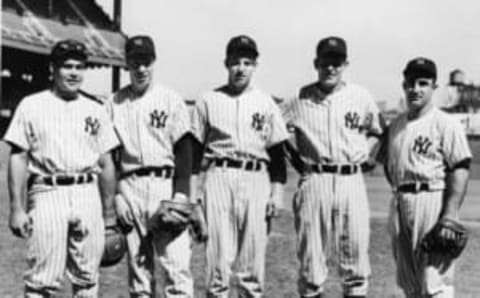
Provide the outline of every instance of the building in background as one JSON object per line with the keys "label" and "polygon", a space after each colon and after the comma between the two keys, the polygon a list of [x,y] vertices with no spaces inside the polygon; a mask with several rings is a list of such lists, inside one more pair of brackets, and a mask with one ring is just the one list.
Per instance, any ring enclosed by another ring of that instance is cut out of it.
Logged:
{"label": "building in background", "polygon": [[59,40],[71,38],[84,42],[89,52],[88,67],[113,67],[112,84],[112,89],[118,88],[119,80],[119,67],[125,67],[124,54],[124,45],[126,37],[120,29],[121,0],[115,0],[114,19],[113,21],[94,0],[2,0],[2,24],[1,63],[0,134],[2,135],[8,125],[8,121],[20,99],[29,94],[47,88],[49,84],[50,76],[48,65],[49,61],[48,56],[53,45]]}

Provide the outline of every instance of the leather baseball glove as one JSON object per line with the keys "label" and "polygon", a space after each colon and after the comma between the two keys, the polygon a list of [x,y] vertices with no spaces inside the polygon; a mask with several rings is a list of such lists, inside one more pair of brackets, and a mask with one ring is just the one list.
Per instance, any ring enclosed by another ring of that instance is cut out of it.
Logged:
{"label": "leather baseball glove", "polygon": [[462,252],[466,246],[468,238],[468,231],[466,227],[459,222],[455,220],[447,218],[441,218],[435,225],[424,237],[421,242],[421,249],[426,252],[435,252],[449,255],[453,259],[458,257]]}
{"label": "leather baseball glove", "polygon": [[161,201],[159,209],[157,211],[150,221],[149,225],[149,229],[155,232],[163,234],[167,234],[174,238],[179,235],[189,227],[194,239],[200,242],[206,241],[208,237],[206,223],[202,206],[198,203],[193,203],[173,200],[165,200]]}

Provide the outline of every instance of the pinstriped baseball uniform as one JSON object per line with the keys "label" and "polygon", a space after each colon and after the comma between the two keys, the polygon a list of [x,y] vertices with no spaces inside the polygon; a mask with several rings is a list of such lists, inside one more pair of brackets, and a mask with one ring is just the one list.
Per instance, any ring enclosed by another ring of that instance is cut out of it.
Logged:
{"label": "pinstriped baseball uniform", "polygon": [[[76,293],[78,297],[96,297],[98,288],[98,269],[103,250],[104,236],[101,199],[96,182],[66,186],[48,186],[44,184],[34,184],[29,188],[27,210],[33,221],[33,232],[28,241],[28,269],[25,275],[26,288],[42,291],[53,291],[60,287],[65,270],[74,285],[91,286],[91,288]],[[99,172],[98,160],[100,155],[109,151],[119,144],[107,113],[102,105],[81,95],[73,101],[66,101],[59,98],[48,90],[27,97],[20,102],[4,139],[29,152],[28,169],[30,174],[42,176],[46,175],[94,172]]]}
{"label": "pinstriped baseball uniform", "polygon": [[197,139],[205,146],[204,155],[207,164],[204,191],[209,240],[207,244],[207,284],[209,297],[228,297],[229,285],[233,264],[237,259],[235,276],[236,286],[233,290],[245,293],[246,297],[261,297],[264,292],[264,278],[265,254],[267,239],[265,216],[265,209],[270,193],[270,179],[264,162],[259,171],[250,171],[236,168],[215,166],[215,160],[226,158],[243,161],[270,160],[265,149],[285,140],[287,136],[286,127],[279,110],[271,96],[255,88],[251,88],[240,95],[235,97],[230,96],[219,89],[205,93],[197,102],[193,113],[192,130]]}
{"label": "pinstriped baseball uniform", "polygon": [[[117,133],[122,144],[120,163],[122,173],[143,167],[158,166],[174,166],[173,145],[183,136],[190,131],[190,121],[188,109],[180,95],[164,86],[158,85],[152,86],[141,98],[136,98],[129,85],[116,93],[109,107]],[[187,231],[170,243],[165,243],[164,239],[154,234],[153,249],[141,250],[141,243],[145,241],[145,237],[139,229],[146,230],[146,224],[158,208],[161,200],[172,199],[172,178],[148,176],[140,177],[133,175],[119,181],[119,192],[127,201],[137,221],[142,227],[137,227],[127,234],[127,242],[129,254],[130,276],[129,275],[130,291],[132,295],[151,295],[153,290],[151,284],[153,275],[154,257],[158,259],[165,273],[165,297],[193,297],[193,280],[189,269],[191,250],[190,238]],[[156,256],[152,255],[155,250]]]}
{"label": "pinstriped baseball uniform", "polygon": [[[322,292],[328,271],[326,263],[330,255],[331,239],[338,255],[338,261],[345,295],[366,295],[370,267],[368,255],[369,237],[369,209],[366,191],[361,171],[351,175],[343,175],[332,173],[306,173],[295,195],[294,207],[300,265],[299,278],[299,293],[306,297],[317,295]],[[298,152],[304,163],[311,165],[359,165],[367,160],[369,154],[367,134],[378,135],[383,132],[379,118],[379,111],[370,93],[363,87],[346,82],[340,89],[326,96],[313,84],[301,88],[299,96],[287,105],[285,114],[293,129]]]}
{"label": "pinstriped baseball uniform", "polygon": [[453,263],[445,272],[441,272],[438,264],[450,264],[451,260],[447,259],[443,256],[429,256],[421,255],[418,249],[420,241],[424,236],[437,222],[443,207],[443,193],[445,188],[446,168],[451,168],[460,161],[472,157],[466,136],[462,126],[455,118],[436,108],[432,109],[416,120],[409,120],[406,113],[401,115],[393,121],[389,128],[387,167],[394,189],[403,184],[422,182],[428,183],[432,191],[413,193],[404,193],[396,192],[391,206],[391,227],[393,251],[397,265],[397,277],[398,283],[410,297],[416,297],[421,294],[434,294],[443,293],[444,297],[453,297]]}

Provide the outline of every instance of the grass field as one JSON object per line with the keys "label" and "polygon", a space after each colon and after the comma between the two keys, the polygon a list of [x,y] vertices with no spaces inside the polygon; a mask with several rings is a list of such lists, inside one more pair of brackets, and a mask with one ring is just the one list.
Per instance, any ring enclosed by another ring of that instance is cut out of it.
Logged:
{"label": "grass field", "polygon": [[[383,177],[376,175],[371,175],[366,177],[372,213],[371,226],[371,247],[370,252],[372,267],[371,285],[369,297],[379,298],[390,297],[404,297],[395,284],[394,273],[395,267],[392,259],[388,236],[386,229],[386,217],[391,194]],[[298,297],[296,293],[297,262],[295,248],[295,236],[293,226],[293,216],[290,209],[290,201],[295,182],[294,174],[291,175],[285,198],[284,209],[279,217],[275,219],[272,236],[269,241],[267,256],[266,285],[266,297],[279,298]],[[466,219],[471,231],[471,237],[466,250],[457,264],[456,277],[457,298],[469,298],[480,297],[480,262],[478,255],[480,248],[480,187],[479,183],[480,166],[476,165],[473,170],[474,175],[470,185],[465,204],[461,213],[462,218]],[[4,147],[0,145],[0,248],[1,253],[0,262],[0,297],[22,297],[22,273],[25,267],[25,242],[13,237],[9,231],[7,222],[8,210],[8,198],[6,194],[5,176]],[[125,260],[121,264],[101,271],[101,297],[128,297],[126,281],[127,276]],[[204,297],[204,276],[205,260],[202,246],[194,246],[194,256],[192,260],[192,268],[195,278],[196,297]],[[342,297],[336,273],[332,268],[332,274],[326,285],[326,297]],[[70,291],[67,283],[65,289],[58,297],[66,297]]]}

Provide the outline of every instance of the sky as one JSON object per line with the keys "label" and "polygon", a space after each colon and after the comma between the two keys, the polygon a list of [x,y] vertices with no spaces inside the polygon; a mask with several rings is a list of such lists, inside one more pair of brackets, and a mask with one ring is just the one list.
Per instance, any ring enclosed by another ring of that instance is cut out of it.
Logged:
{"label": "sky", "polygon": [[[317,79],[313,64],[316,45],[321,38],[334,35],[342,37],[347,41],[350,65],[345,72],[346,80],[362,84],[369,89],[378,101],[385,101],[394,106],[402,94],[401,87],[402,71],[409,59],[420,56],[431,58],[437,63],[440,85],[446,83],[449,72],[455,68],[464,70],[468,81],[480,83],[480,1],[474,0],[253,0],[122,0],[122,30],[128,35],[149,34],[155,42],[158,57],[155,67],[155,81],[171,87],[187,98],[194,98],[203,92],[216,87],[226,82],[227,74],[223,64],[226,44],[231,37],[241,34],[247,34],[255,39],[260,50],[259,64],[254,77],[255,85],[272,94],[283,97],[293,97],[301,86]],[[96,92],[108,92],[111,84],[95,77],[104,75],[97,71],[86,84]],[[112,12],[113,0],[96,0],[108,13]],[[128,73],[122,73],[122,84],[128,83]]]}

